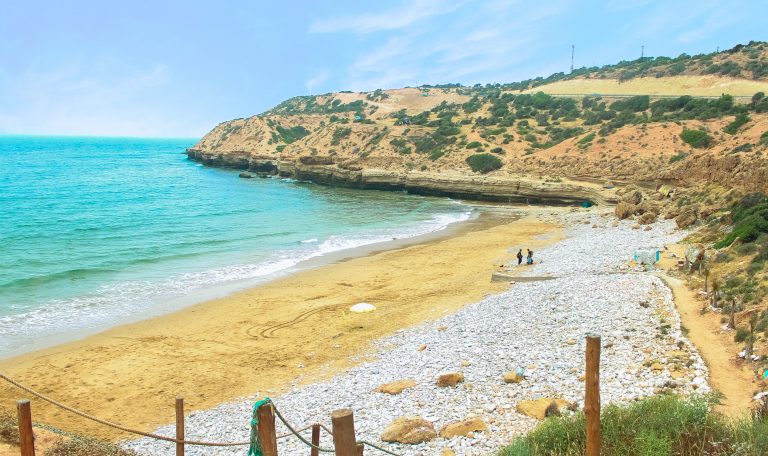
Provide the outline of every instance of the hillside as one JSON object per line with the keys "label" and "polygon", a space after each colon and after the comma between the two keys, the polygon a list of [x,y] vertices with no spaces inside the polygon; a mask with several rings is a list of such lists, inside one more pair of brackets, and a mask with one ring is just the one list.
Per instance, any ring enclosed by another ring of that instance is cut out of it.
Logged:
{"label": "hillside", "polygon": [[[344,92],[291,98],[261,115],[221,123],[189,150],[189,157],[214,166],[226,166],[332,184],[368,188],[399,189],[477,199],[574,203],[587,199],[598,202],[616,201],[616,196],[601,189],[608,184],[631,183],[650,187],[664,183],[687,188],[711,183],[735,188],[768,191],[768,174],[764,154],[768,146],[768,71],[768,43],[753,42],[719,53],[690,57],[650,58],[515,83],[467,87],[457,85],[429,86],[358,93]],[[618,86],[634,96],[619,96]],[[598,89],[611,95],[593,95]],[[574,92],[567,96],[557,96],[558,92]]]}

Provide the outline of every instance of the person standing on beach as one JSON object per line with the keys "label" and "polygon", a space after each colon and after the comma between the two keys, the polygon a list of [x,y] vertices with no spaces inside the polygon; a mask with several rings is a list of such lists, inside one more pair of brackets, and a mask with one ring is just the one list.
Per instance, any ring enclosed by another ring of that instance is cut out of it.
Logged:
{"label": "person standing on beach", "polygon": [[532,265],[533,263],[533,251],[532,251],[529,249],[527,249],[527,263],[528,265]]}
{"label": "person standing on beach", "polygon": [[518,265],[520,265],[522,262],[523,258],[522,249],[519,249],[519,250],[516,256],[517,256],[518,261]]}

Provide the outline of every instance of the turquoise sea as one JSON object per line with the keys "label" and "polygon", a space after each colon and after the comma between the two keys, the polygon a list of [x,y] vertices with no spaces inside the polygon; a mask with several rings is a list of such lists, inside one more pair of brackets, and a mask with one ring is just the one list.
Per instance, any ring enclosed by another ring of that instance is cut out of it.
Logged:
{"label": "turquoise sea", "polygon": [[209,297],[212,292],[246,287],[301,267],[301,261],[360,246],[429,233],[470,217],[471,207],[446,199],[421,197],[400,193],[339,189],[282,179],[238,179],[236,171],[207,168],[188,160],[183,153],[195,139],[161,139],[0,136],[0,355],[11,355],[52,341],[84,335],[114,325],[167,312]]}

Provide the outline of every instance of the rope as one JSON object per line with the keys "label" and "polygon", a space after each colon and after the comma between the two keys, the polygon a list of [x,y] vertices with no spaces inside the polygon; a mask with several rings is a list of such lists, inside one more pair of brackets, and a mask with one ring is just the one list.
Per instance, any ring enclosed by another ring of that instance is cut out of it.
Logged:
{"label": "rope", "polygon": [[390,451],[386,449],[371,443],[367,441],[363,441],[361,440],[356,443],[366,445],[383,452],[394,456],[401,456],[398,454]]}
{"label": "rope", "polygon": [[[132,429],[94,416],[68,406],[26,386],[19,383],[0,372],[0,378],[20,389],[37,397],[42,400],[88,420],[132,434],[173,443],[183,443],[187,445],[218,447],[227,447],[251,445],[257,442],[258,438],[252,434],[248,442],[209,442],[178,439]],[[299,434],[315,426],[309,425],[299,429],[294,429],[273,404],[273,410],[275,414],[290,431],[275,437],[281,439],[293,435],[306,445],[326,453],[333,453],[335,449],[324,448],[314,445]],[[356,443],[367,445],[390,455],[399,456],[399,455],[383,448],[366,441],[360,441]],[[316,423],[329,434],[333,436],[333,432],[321,423]],[[254,418],[255,420],[257,407],[254,407]],[[264,400],[271,402],[268,398]]]}
{"label": "rope", "polygon": [[302,436],[301,436],[297,430],[293,429],[291,425],[287,421],[278,410],[275,406],[273,409],[276,415],[290,431],[294,435],[301,441],[306,445],[316,449],[321,452],[332,453],[336,451],[333,449],[324,448],[315,445],[308,441]]}
{"label": "rope", "polygon": [[[73,408],[61,403],[17,382],[4,374],[0,372],[0,378],[22,390],[35,396],[51,404],[89,420],[129,433],[155,439],[173,443],[183,443],[189,445],[227,447],[250,445],[251,441],[241,442],[208,442],[188,440],[181,440],[174,438],[141,431],[128,428],[124,426],[101,419]],[[292,434],[288,433],[277,438],[283,438]]]}

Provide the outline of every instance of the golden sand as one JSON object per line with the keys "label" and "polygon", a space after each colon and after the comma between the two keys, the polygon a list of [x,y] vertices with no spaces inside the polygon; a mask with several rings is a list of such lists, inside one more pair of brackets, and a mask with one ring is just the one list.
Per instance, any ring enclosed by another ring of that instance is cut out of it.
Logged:
{"label": "golden sand", "polygon": [[[506,249],[516,246],[536,248],[559,239],[559,228],[531,217],[511,222],[509,216],[466,224],[450,237],[323,266],[165,316],[114,328],[82,340],[1,361],[0,371],[67,404],[100,417],[146,431],[173,421],[175,396],[183,395],[188,411],[209,408],[234,399],[259,394],[275,394],[294,381],[311,382],[321,380],[353,364],[352,356],[371,353],[372,342],[397,330],[437,318],[506,288],[507,284],[490,282],[491,273],[509,255]],[[125,436],[33,399],[33,419],[71,431],[113,439]],[[0,405],[11,409],[15,400],[27,395],[4,383],[0,385]],[[366,301],[378,307],[375,312],[359,314],[348,312],[349,306]],[[551,233],[545,242],[537,235]]]}

